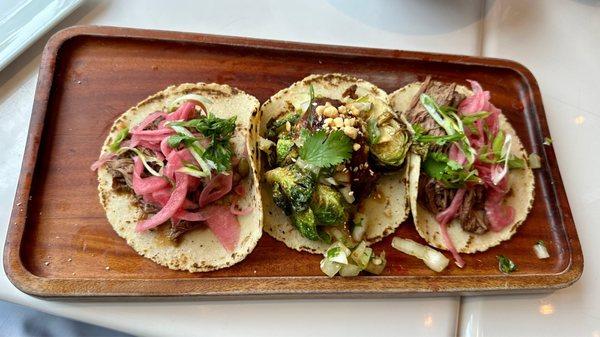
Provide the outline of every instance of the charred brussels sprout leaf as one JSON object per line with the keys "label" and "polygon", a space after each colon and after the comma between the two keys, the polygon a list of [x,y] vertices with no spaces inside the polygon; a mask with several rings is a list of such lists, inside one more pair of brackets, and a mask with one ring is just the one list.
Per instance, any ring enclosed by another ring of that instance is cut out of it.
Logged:
{"label": "charred brussels sprout leaf", "polygon": [[279,167],[269,171],[265,175],[267,182],[271,184],[277,193],[274,192],[274,200],[277,205],[289,205],[289,207],[281,207],[284,211],[288,208],[296,212],[303,211],[307,209],[315,187],[315,183],[313,177],[308,173],[302,170],[295,165],[291,165],[283,167]]}
{"label": "charred brussels sprout leaf", "polygon": [[312,210],[319,225],[331,226],[342,225],[348,221],[349,216],[346,203],[341,193],[329,186],[321,184],[318,184],[314,193],[311,205]]}
{"label": "charred brussels sprout leaf", "polygon": [[[379,135],[376,143],[370,143],[371,152],[380,164],[387,166],[398,167],[404,162],[410,143],[407,131],[402,124],[395,120],[392,119],[377,127]],[[369,141],[373,138],[369,134]]]}
{"label": "charred brussels sprout leaf", "polygon": [[303,236],[311,240],[316,241],[321,240],[316,224],[316,220],[313,212],[309,207],[306,210],[294,213],[292,216],[292,220],[294,225]]}
{"label": "charred brussels sprout leaf", "polygon": [[300,114],[295,112],[289,112],[274,120],[270,121],[267,127],[267,137],[271,139],[275,138],[281,133],[285,130],[285,126],[288,121],[292,126],[297,122],[300,117]]}
{"label": "charred brussels sprout leaf", "polygon": [[276,151],[277,163],[280,165],[287,165],[293,163],[293,159],[297,158],[298,154],[294,141],[289,137],[282,137],[277,140]]}

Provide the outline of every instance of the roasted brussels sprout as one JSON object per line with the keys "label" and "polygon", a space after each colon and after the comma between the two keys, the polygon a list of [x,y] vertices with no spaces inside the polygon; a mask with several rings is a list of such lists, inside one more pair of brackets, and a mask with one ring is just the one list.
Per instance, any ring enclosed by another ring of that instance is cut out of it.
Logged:
{"label": "roasted brussels sprout", "polygon": [[283,166],[288,165],[293,163],[293,159],[298,158],[298,150],[296,147],[294,142],[291,137],[286,135],[280,137],[277,142],[276,149],[276,153],[277,161],[278,165]]}
{"label": "roasted brussels sprout", "polygon": [[403,164],[405,158],[410,145],[409,135],[405,126],[388,107],[383,106],[381,102],[375,101],[372,109],[366,124],[368,142],[370,147],[370,152],[379,164],[383,166],[394,167],[398,167]]}
{"label": "roasted brussels sprout", "polygon": [[297,122],[300,117],[300,114],[296,112],[288,112],[275,119],[270,121],[267,125],[267,136],[269,139],[273,139],[277,137],[282,132],[286,131],[286,123],[293,125]]}
{"label": "roasted brussels sprout", "polygon": [[315,183],[314,179],[309,173],[302,170],[296,165],[290,165],[283,167],[278,167],[265,173],[266,180],[273,188],[273,198],[276,205],[277,205],[289,214],[290,211],[299,212],[307,209],[311,200],[312,195],[315,188]]}
{"label": "roasted brussels sprout", "polygon": [[311,240],[316,241],[322,240],[317,230],[317,223],[313,212],[309,207],[306,210],[298,212],[293,213],[292,217],[293,225],[297,228],[301,235]]}
{"label": "roasted brussels sprout", "polygon": [[326,226],[332,226],[343,225],[348,221],[349,215],[349,210],[342,194],[335,189],[329,186],[321,184],[318,184],[313,195],[311,206],[318,224]]}

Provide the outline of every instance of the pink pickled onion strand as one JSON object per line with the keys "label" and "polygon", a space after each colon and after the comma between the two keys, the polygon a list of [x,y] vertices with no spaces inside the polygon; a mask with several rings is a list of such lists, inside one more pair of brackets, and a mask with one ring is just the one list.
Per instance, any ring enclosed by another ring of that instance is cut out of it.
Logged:
{"label": "pink pickled onion strand", "polygon": [[223,205],[211,205],[202,210],[209,216],[206,222],[207,225],[218,239],[222,245],[228,252],[232,252],[237,245],[240,235],[240,225],[236,216],[230,212],[227,206]]}
{"label": "pink pickled onion strand", "polygon": [[195,106],[195,104],[189,101],[187,101],[181,105],[177,110],[172,113],[168,115],[167,114],[166,120],[170,121],[181,120],[185,120],[189,119],[193,110]]}
{"label": "pink pickled onion strand", "polygon": [[168,144],[168,141],[169,137],[165,137],[160,143],[160,149],[162,153],[165,157],[168,157],[169,155],[173,150]]}
{"label": "pink pickled onion strand", "polygon": [[143,130],[151,124],[158,118],[162,116],[162,117],[166,117],[166,114],[160,111],[158,111],[149,115],[140,123],[131,129],[132,134],[134,131]]}
{"label": "pink pickled onion strand", "polygon": [[114,158],[117,155],[114,153],[103,153],[98,160],[93,163],[90,167],[91,170],[93,171],[97,170],[97,169],[108,161]]}
{"label": "pink pickled onion strand", "polygon": [[[489,91],[484,91],[480,84],[476,81],[468,80],[471,85],[474,94],[466,98],[460,103],[458,110],[459,114],[466,115],[474,114],[482,111],[486,111],[490,113],[485,119],[475,121],[475,125],[477,129],[477,134],[472,133],[467,129],[467,135],[472,146],[479,153],[485,145],[490,150],[493,139],[499,131],[500,124],[499,119],[501,111],[490,102],[491,95]],[[496,231],[500,231],[508,225],[514,220],[514,209],[510,206],[501,204],[508,190],[508,177],[505,175],[497,185],[493,183],[494,177],[504,170],[502,164],[493,164],[476,161],[475,166],[478,172],[478,176],[483,180],[488,192],[484,206],[491,230]],[[484,122],[491,134],[491,139],[489,139],[483,130]]]}
{"label": "pink pickled onion strand", "polygon": [[138,195],[142,195],[155,192],[169,185],[165,179],[161,177],[152,176],[145,178],[141,178],[144,167],[142,162],[137,156],[133,158],[134,162],[133,181],[133,186],[134,192]]}
{"label": "pink pickled onion strand", "polygon": [[174,217],[181,220],[191,221],[195,222],[200,221],[204,221],[214,214],[212,214],[202,210],[194,212],[190,212],[181,210],[176,213]]}
{"label": "pink pickled onion strand", "polygon": [[188,175],[176,172],[175,177],[176,186],[165,205],[161,209],[160,211],[149,219],[138,222],[136,226],[136,231],[139,232],[147,230],[158,226],[171,218],[183,205],[186,198],[188,185]]}
{"label": "pink pickled onion strand", "polygon": [[464,189],[459,189],[456,193],[451,203],[448,208],[441,212],[436,215],[436,220],[439,222],[442,235],[445,245],[452,254],[455,260],[455,263],[461,268],[465,267],[465,262],[461,257],[455,247],[449,235],[446,225],[453,220],[457,213],[462,203],[466,190]]}
{"label": "pink pickled onion strand", "polygon": [[462,151],[458,146],[456,143],[452,143],[452,144],[449,151],[449,159],[457,162],[458,164],[463,165],[466,161],[466,157]]}
{"label": "pink pickled onion strand", "polygon": [[132,135],[147,136],[162,136],[166,134],[171,134],[175,132],[171,129],[167,128],[158,128],[160,129],[152,130],[133,130],[130,132]]}
{"label": "pink pickled onion strand", "polygon": [[[145,201],[161,207],[165,205],[168,201],[172,192],[170,187],[167,187],[161,190],[153,192],[154,193],[144,195],[144,199]],[[186,199],[183,204],[183,209],[193,209],[199,207],[196,203],[188,199]]]}
{"label": "pink pickled onion strand", "polygon": [[250,206],[242,209],[238,209],[235,203],[232,203],[230,207],[230,212],[233,214],[237,216],[244,216],[249,214],[252,213],[254,207]]}
{"label": "pink pickled onion strand", "polygon": [[199,206],[203,207],[221,198],[230,192],[232,188],[232,174],[224,175],[226,174],[218,174],[210,179],[207,183],[200,195],[199,200]]}

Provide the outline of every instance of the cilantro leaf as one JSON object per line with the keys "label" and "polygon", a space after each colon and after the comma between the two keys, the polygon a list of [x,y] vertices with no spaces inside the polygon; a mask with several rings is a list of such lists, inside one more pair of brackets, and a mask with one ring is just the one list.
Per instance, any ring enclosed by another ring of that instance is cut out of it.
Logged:
{"label": "cilantro leaf", "polygon": [[509,274],[517,270],[517,265],[510,259],[505,256],[501,255],[497,256],[497,257],[499,265],[499,270],[505,274]]}
{"label": "cilantro leaf", "polygon": [[352,140],[340,130],[336,130],[328,134],[323,130],[320,130],[307,136],[300,150],[300,158],[307,163],[318,167],[325,168],[342,163],[345,160],[350,159],[352,152]]}
{"label": "cilantro leaf", "polygon": [[477,170],[467,170],[457,162],[449,159],[446,154],[439,152],[429,152],[422,166],[425,173],[429,176],[441,182],[448,188],[456,188],[463,187],[467,182],[480,183],[480,180],[477,176]]}
{"label": "cilantro leaf", "polygon": [[129,128],[125,128],[119,131],[114,140],[109,146],[109,148],[111,152],[115,152],[119,150],[121,142],[128,136],[129,132]]}
{"label": "cilantro leaf", "polygon": [[218,172],[223,172],[231,170],[231,160],[233,156],[233,151],[230,143],[228,139],[224,140],[214,141],[212,143],[204,152],[202,156],[204,159],[212,161],[215,165]]}
{"label": "cilantro leaf", "polygon": [[198,140],[194,137],[192,137],[182,134],[175,134],[177,135],[173,135],[168,138],[167,143],[171,148],[176,148],[178,147],[180,143],[184,143],[187,147],[193,143]]}
{"label": "cilantro leaf", "polygon": [[235,129],[237,116],[226,119],[216,117],[214,114],[209,114],[206,117],[182,122],[173,123],[173,125],[184,126],[182,127],[193,128],[207,137],[215,139],[219,138],[222,139],[230,138],[232,136]]}

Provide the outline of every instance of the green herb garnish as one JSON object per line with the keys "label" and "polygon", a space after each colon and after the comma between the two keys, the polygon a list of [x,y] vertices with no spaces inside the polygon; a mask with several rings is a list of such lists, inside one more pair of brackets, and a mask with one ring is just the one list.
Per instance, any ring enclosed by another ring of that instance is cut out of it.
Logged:
{"label": "green herb garnish", "polygon": [[321,168],[325,168],[342,163],[343,161],[351,158],[352,152],[352,142],[350,138],[340,130],[336,130],[328,134],[323,129],[307,136],[299,152],[301,159],[308,164]]}
{"label": "green herb garnish", "polygon": [[184,143],[187,147],[193,143],[198,140],[194,137],[189,136],[182,134],[175,134],[177,135],[173,135],[168,138],[167,143],[171,148],[176,148],[178,147],[180,143]]}
{"label": "green herb garnish", "polygon": [[231,161],[233,154],[229,139],[224,139],[222,140],[214,140],[211,144],[205,151],[203,155],[204,159],[212,161],[215,165],[218,172],[223,172],[231,170]]}
{"label": "green herb garnish", "polygon": [[227,139],[231,137],[235,129],[237,116],[226,119],[218,118],[213,114],[209,114],[204,118],[194,119],[187,121],[171,123],[174,125],[195,129],[206,137],[213,138]]}
{"label": "green herb garnish", "polygon": [[552,143],[552,139],[548,137],[545,137],[544,140],[543,145],[550,146]]}
{"label": "green herb garnish", "polygon": [[465,134],[463,123],[460,117],[455,113],[456,109],[444,106],[438,106],[432,98],[426,94],[421,94],[420,99],[421,104],[425,107],[425,109],[434,120],[439,125],[445,130],[446,134],[451,136],[457,134],[460,136],[460,140],[456,141],[462,151],[467,159],[468,166],[470,166],[474,163],[476,151],[472,148],[468,139]]}
{"label": "green herb garnish", "polygon": [[457,162],[448,158],[448,156],[440,152],[429,152],[423,164],[423,171],[429,176],[443,183],[448,188],[456,188],[463,187],[468,182],[479,183],[481,182],[477,175],[477,170],[467,170]]}
{"label": "green herb garnish", "polygon": [[119,131],[114,140],[109,146],[110,151],[113,152],[117,152],[119,149],[122,142],[127,136],[129,133],[129,128],[125,127],[125,128]]}
{"label": "green herb garnish", "polygon": [[413,127],[414,134],[413,139],[414,142],[425,143],[433,143],[437,145],[444,145],[449,142],[457,141],[461,140],[463,136],[458,133],[451,135],[435,136],[431,135],[427,135],[425,129],[419,124],[415,124]]}
{"label": "green herb garnish", "polygon": [[505,256],[501,255],[497,256],[497,257],[499,265],[499,270],[504,273],[509,274],[517,270],[517,265],[511,260]]}

